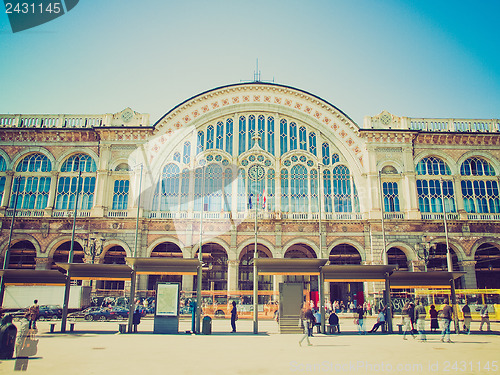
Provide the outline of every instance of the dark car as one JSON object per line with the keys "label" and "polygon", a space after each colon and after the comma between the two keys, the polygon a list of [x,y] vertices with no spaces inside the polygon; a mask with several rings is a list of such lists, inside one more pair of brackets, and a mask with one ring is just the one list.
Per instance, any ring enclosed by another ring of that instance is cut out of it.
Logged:
{"label": "dark car", "polygon": [[94,311],[97,311],[101,309],[102,308],[94,306],[86,309],[68,314],[68,319],[71,320],[75,320],[80,318],[84,320],[85,316]]}
{"label": "dark car", "polygon": [[98,320],[103,321],[116,319],[119,320],[128,319],[129,314],[128,309],[119,306],[115,306],[110,308],[102,308],[98,310],[92,311],[88,313],[83,318],[88,321]]}
{"label": "dark car", "polygon": [[57,305],[40,305],[39,307],[39,311],[38,320],[42,320],[61,319],[62,317],[62,310],[61,306]]}

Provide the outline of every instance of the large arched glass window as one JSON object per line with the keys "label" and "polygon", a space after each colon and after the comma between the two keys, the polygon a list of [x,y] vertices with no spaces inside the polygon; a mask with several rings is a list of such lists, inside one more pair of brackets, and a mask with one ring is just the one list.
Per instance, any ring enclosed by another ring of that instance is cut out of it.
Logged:
{"label": "large arched glass window", "polygon": [[306,167],[302,165],[294,165],[291,170],[291,203],[290,212],[308,212],[308,196],[309,192],[308,185],[308,172]]}
{"label": "large arched glass window", "polygon": [[291,122],[290,125],[290,150],[296,150],[297,148],[297,126],[295,122]]}
{"label": "large arched glass window", "polygon": [[177,211],[179,208],[179,174],[180,170],[178,166],[172,163],[165,165],[161,177],[158,183],[158,187],[155,194],[155,198],[158,197],[156,201],[159,201],[159,208],[154,202],[153,207],[162,211]]}
{"label": "large arched glass window", "polygon": [[284,212],[288,212],[289,208],[289,195],[288,188],[289,184],[288,177],[288,172],[286,169],[282,169],[281,172],[281,211]]}
{"label": "large arched glass window", "polygon": [[280,122],[280,149],[281,155],[285,154],[288,150],[288,135],[287,137],[288,128],[286,119],[281,119]]}
{"label": "large arched glass window", "polygon": [[78,202],[78,209],[89,210],[93,207],[96,181],[95,173],[97,168],[95,162],[89,155],[83,154],[76,154],[71,156],[62,164],[61,171],[58,181],[55,205],[55,209],[68,210],[74,209],[78,187],[78,179],[76,172],[82,171],[82,176],[80,182],[80,186]]}
{"label": "large arched glass window", "polygon": [[246,119],[244,116],[240,116],[239,119],[239,153],[240,155],[245,152],[246,148]]}
{"label": "large arched glass window", "polygon": [[129,182],[130,180],[115,180],[114,183],[113,195],[112,208],[114,210],[126,210],[128,207]]}
{"label": "large arched glass window", "polygon": [[[52,169],[51,163],[47,156],[40,154],[32,154],[23,158],[16,168],[16,172],[19,172],[13,180],[10,207],[13,208],[16,194],[18,191],[17,209],[45,209],[47,205],[51,181],[50,173]],[[2,193],[5,185],[5,176],[2,184]]]}
{"label": "large arched glass window", "polygon": [[500,205],[498,183],[495,177],[495,171],[491,164],[484,160],[474,157],[466,160],[462,163],[460,170],[462,176],[467,176],[461,180],[461,187],[465,210],[469,213],[500,213]]}
{"label": "large arched glass window", "polygon": [[426,157],[419,161],[416,168],[417,175],[422,176],[416,181],[420,212],[443,213],[443,196],[446,212],[456,212],[454,197],[454,191],[453,182],[450,180],[433,179],[432,176],[440,176],[451,175],[450,169],[444,161],[435,157]]}
{"label": "large arched glass window", "polygon": [[267,137],[268,141],[267,142],[267,151],[273,155],[275,154],[274,135],[275,134],[274,127],[274,118],[270,116],[267,120],[267,128],[268,132],[267,133]]}
{"label": "large arched glass window", "polygon": [[222,211],[222,182],[223,184],[222,170],[221,166],[217,164],[211,164],[206,167],[205,186],[205,206],[207,211],[218,212]]}
{"label": "large arched glass window", "polygon": [[226,152],[227,152],[232,155],[233,147],[233,120],[231,119],[227,119],[226,122],[226,143],[225,148]]}

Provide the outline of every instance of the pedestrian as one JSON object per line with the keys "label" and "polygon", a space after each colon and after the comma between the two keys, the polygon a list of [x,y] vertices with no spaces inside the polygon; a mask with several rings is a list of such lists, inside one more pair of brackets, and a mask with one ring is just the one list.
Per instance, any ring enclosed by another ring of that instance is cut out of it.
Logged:
{"label": "pedestrian", "polygon": [[441,316],[443,320],[443,324],[441,342],[445,342],[445,337],[447,337],[447,341],[446,342],[451,343],[452,343],[451,339],[450,338],[450,324],[453,318],[453,311],[452,307],[448,304],[448,300],[446,298],[444,301],[444,307],[441,311]]}
{"label": "pedestrian", "polygon": [[336,313],[334,312],[332,312],[329,317],[329,321],[328,319],[329,325],[329,333],[335,333],[335,329],[339,334],[341,333],[340,330],[339,319]]}
{"label": "pedestrian", "polygon": [[231,333],[236,333],[236,320],[238,320],[237,310],[235,301],[232,301],[231,320],[231,325],[232,329]]}
{"label": "pedestrian", "polygon": [[424,306],[422,300],[419,300],[416,308],[414,313],[415,315],[415,319],[417,328],[419,335],[419,339],[422,341],[426,341],[425,326],[426,311]]}
{"label": "pedestrian", "polygon": [[139,309],[139,306],[137,306],[133,314],[133,321],[132,319],[133,327],[133,332],[136,333],[137,333],[138,325],[140,324],[141,318],[141,313]]}
{"label": "pedestrian", "polygon": [[29,324],[28,329],[36,329],[36,322],[38,318],[39,314],[39,311],[38,300],[34,299],[34,303],[29,309],[27,314],[28,321],[29,319]]}
{"label": "pedestrian", "polygon": [[435,305],[431,305],[429,312],[431,320],[430,329],[431,327],[431,332],[436,332],[437,329],[439,329],[438,317],[438,313],[436,309],[435,310]]}
{"label": "pedestrian", "polygon": [[481,321],[480,327],[480,331],[484,331],[482,330],[484,323],[486,323],[487,327],[487,331],[490,331],[490,325],[488,309],[488,305],[486,304],[484,304],[480,311]]}
{"label": "pedestrian", "polygon": [[463,308],[462,309],[464,320],[464,332],[468,334],[469,336],[470,332],[470,327],[472,318],[471,317],[471,313],[470,308],[468,305],[467,300]]}
{"label": "pedestrian", "polygon": [[304,339],[306,339],[308,344],[308,346],[313,346],[312,345],[309,339],[311,329],[309,328],[311,325],[310,318],[308,318],[308,316],[310,317],[314,317],[313,316],[310,309],[306,309],[304,306],[301,310],[300,314],[299,323],[299,327],[303,327],[304,331],[304,335],[302,337],[299,341],[299,345],[300,347]]}
{"label": "pedestrian", "polygon": [[409,305],[409,309],[408,314],[410,318],[412,332],[415,333],[416,333],[415,324],[415,304],[412,302],[410,302]]}
{"label": "pedestrian", "polygon": [[366,334],[365,328],[364,327],[364,315],[365,311],[361,305],[358,305],[356,312],[357,316],[358,334]]}
{"label": "pedestrian", "polygon": [[413,338],[415,339],[415,335],[414,334],[411,326],[410,311],[410,302],[406,302],[403,308],[402,313],[403,334],[403,340],[407,340],[406,337],[406,332],[410,332]]}
{"label": "pedestrian", "polygon": [[[372,333],[377,331],[380,326],[384,327],[385,323],[385,316],[382,309],[381,308],[377,311],[379,311],[378,318],[377,316],[377,321],[374,325],[373,328],[367,333]],[[382,327],[382,331],[384,330]]]}

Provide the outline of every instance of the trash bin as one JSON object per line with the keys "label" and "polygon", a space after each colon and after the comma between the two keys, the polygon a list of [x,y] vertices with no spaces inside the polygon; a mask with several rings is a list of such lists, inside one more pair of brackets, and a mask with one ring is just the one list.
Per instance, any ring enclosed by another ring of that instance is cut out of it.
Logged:
{"label": "trash bin", "polygon": [[212,321],[211,317],[207,316],[205,316],[202,321],[202,334],[208,335],[211,334],[212,328]]}
{"label": "trash bin", "polygon": [[2,319],[0,329],[0,359],[12,359],[15,347],[16,338],[17,330],[16,326],[12,324],[12,315],[7,315]]}

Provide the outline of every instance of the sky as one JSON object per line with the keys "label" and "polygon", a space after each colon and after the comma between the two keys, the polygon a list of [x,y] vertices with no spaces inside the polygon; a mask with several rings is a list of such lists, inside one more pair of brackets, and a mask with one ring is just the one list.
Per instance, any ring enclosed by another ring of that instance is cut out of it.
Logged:
{"label": "sky", "polygon": [[339,108],[362,127],[364,116],[375,116],[385,109],[397,116],[438,118],[500,118],[500,33],[498,29],[499,1],[373,0],[229,1],[109,0],[81,0],[72,10],[57,19],[31,29],[15,33],[11,29],[4,4],[0,2],[0,113],[43,114],[47,113],[82,114],[116,113],[127,107],[141,113],[149,113],[152,125],[173,107],[191,97],[219,86],[253,80],[257,58],[262,80],[295,87],[318,96]]}

